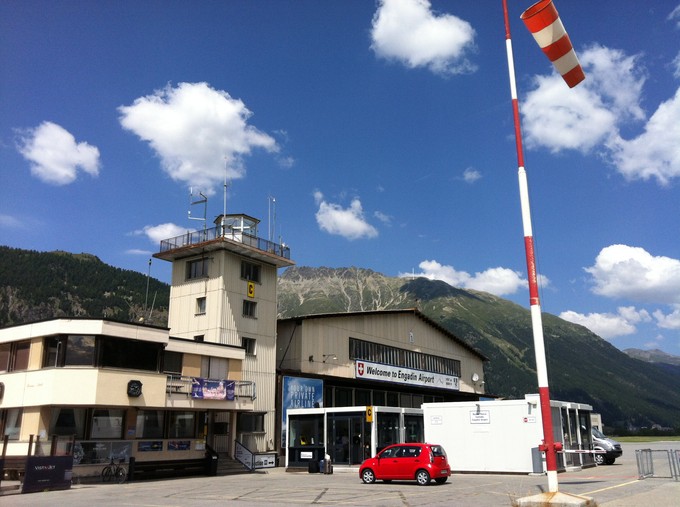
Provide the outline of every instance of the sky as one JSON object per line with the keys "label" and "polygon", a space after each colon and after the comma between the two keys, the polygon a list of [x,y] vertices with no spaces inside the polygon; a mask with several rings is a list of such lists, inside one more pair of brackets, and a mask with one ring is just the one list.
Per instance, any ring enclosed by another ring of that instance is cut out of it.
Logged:
{"label": "sky", "polygon": [[[297,266],[366,268],[391,276],[424,276],[464,288],[489,292],[530,307],[502,0],[370,0],[80,1],[3,0],[0,4],[0,244],[23,249],[95,254],[104,262],[170,282],[170,263],[150,258],[163,240],[213,223],[226,204],[227,213],[245,213],[261,220],[258,236],[288,245]],[[558,0],[555,5],[587,78],[569,89],[519,18],[532,1],[509,0],[509,19],[542,310],[587,327],[618,348],[658,349],[680,356],[680,1]]]}

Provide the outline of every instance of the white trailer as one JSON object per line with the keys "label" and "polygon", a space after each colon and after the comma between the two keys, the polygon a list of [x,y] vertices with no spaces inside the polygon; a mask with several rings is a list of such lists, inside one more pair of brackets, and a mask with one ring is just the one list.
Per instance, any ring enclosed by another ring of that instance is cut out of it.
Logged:
{"label": "white trailer", "polygon": [[[544,473],[545,469],[544,456],[537,450],[542,441],[542,426],[540,402],[538,394],[527,394],[524,399],[469,402],[423,403],[424,433],[426,442],[441,444],[446,449],[452,472]],[[558,462],[562,470],[592,463],[592,455],[578,451],[590,449],[590,405],[557,401],[551,401],[554,437],[555,442],[561,442],[567,452],[559,455]]]}

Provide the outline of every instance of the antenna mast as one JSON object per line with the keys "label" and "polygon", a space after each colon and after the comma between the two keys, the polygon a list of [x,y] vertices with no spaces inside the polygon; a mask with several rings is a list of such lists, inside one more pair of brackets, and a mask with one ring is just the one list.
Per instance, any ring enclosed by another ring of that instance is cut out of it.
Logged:
{"label": "antenna mast", "polygon": [[200,199],[193,201],[193,190],[194,189],[190,188],[190,205],[204,204],[203,217],[191,217],[191,210],[188,211],[188,220],[196,220],[203,221],[203,227],[204,239],[207,238],[206,220],[207,210],[207,197],[200,190],[198,193]]}

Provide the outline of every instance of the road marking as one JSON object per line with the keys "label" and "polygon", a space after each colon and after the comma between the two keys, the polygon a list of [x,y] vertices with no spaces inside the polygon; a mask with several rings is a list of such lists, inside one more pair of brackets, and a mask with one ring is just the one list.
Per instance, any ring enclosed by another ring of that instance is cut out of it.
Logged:
{"label": "road marking", "polygon": [[624,486],[625,486],[639,482],[638,478],[635,480],[608,487],[584,493],[584,495],[589,495],[617,488]]}

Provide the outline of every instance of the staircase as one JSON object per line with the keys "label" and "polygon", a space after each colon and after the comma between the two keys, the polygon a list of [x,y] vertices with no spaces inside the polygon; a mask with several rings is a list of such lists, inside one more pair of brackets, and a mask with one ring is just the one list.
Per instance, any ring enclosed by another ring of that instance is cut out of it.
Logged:
{"label": "staircase", "polygon": [[247,473],[251,472],[241,463],[234,459],[230,457],[225,453],[219,453],[219,457],[217,465],[217,476],[231,475]]}

